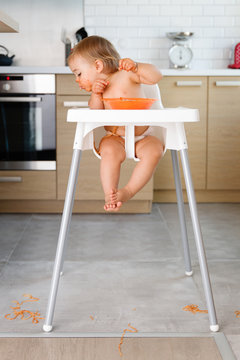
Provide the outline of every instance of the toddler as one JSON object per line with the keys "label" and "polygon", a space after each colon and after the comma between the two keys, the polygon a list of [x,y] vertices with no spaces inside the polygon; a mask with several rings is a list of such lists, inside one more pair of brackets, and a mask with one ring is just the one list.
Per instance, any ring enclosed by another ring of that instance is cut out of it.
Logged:
{"label": "toddler", "polygon": [[[162,77],[161,73],[155,66],[145,63],[137,63],[131,59],[127,58],[121,59],[118,53],[114,47],[108,40],[98,36],[90,36],[79,42],[74,48],[68,59],[68,63],[70,68],[75,75],[80,88],[92,93],[88,104],[91,109],[109,109],[109,105],[102,98],[117,98],[121,97],[134,98],[141,98],[145,97],[140,84],[156,84]],[[101,156],[100,175],[101,181],[105,196],[105,202],[104,209],[107,211],[118,211],[123,203],[132,198],[150,180],[161,157],[163,152],[163,146],[159,139],[151,135],[151,127],[147,126],[135,126],[135,154],[140,160],[135,167],[128,183],[121,189],[118,188],[121,164],[126,159],[124,138],[125,130],[124,126],[115,127],[111,126],[105,126],[106,134],[101,140],[99,147],[99,152]]]}

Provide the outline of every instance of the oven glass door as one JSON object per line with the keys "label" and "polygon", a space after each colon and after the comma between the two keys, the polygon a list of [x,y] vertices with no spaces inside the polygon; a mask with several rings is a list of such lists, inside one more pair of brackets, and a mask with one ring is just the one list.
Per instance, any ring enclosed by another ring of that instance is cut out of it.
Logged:
{"label": "oven glass door", "polygon": [[0,99],[0,169],[14,169],[37,170],[51,170],[56,169],[56,140],[55,117],[55,95],[35,95],[26,94],[22,95],[16,94],[9,94],[5,95],[1,94]]}

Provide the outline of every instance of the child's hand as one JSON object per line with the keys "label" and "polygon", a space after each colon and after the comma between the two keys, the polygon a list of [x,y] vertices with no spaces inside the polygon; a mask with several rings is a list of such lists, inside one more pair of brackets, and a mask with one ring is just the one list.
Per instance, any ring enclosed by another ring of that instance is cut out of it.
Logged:
{"label": "child's hand", "polygon": [[131,59],[129,58],[123,58],[125,59],[120,59],[119,64],[119,70],[131,71],[135,73],[138,71],[138,64]]}
{"label": "child's hand", "polygon": [[107,86],[108,86],[109,82],[110,81],[101,80],[97,80],[93,83],[92,88],[92,92],[96,94],[102,94]]}

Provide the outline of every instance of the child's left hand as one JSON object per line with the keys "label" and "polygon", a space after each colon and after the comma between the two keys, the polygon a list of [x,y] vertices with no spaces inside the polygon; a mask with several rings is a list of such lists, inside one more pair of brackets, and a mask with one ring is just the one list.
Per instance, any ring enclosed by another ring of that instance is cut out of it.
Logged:
{"label": "child's left hand", "polygon": [[120,59],[119,64],[119,70],[131,71],[135,73],[137,72],[138,68],[138,67],[137,63],[132,60],[133,59],[127,58],[123,58],[125,59]]}

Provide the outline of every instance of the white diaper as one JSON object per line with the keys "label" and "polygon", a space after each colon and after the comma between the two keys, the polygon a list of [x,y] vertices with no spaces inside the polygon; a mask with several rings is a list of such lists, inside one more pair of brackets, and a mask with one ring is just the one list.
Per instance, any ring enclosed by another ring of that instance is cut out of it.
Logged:
{"label": "white diaper", "polygon": [[[135,143],[141,140],[147,136],[152,134],[153,132],[153,128],[154,127],[150,126],[149,127],[142,135],[136,136],[135,137]],[[122,137],[125,141],[125,136],[121,136]]]}

